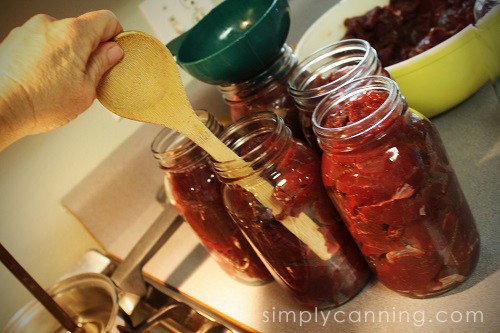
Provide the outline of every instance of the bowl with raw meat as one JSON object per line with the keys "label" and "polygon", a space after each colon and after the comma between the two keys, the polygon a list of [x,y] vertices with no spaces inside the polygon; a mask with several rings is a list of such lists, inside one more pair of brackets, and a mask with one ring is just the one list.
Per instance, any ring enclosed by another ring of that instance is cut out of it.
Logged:
{"label": "bowl with raw meat", "polygon": [[411,107],[430,118],[454,107],[470,97],[490,79],[500,75],[500,6],[496,7],[475,24],[473,15],[474,0],[458,0],[454,1],[442,0],[342,0],[331,8],[310,26],[297,45],[295,52],[300,61],[322,47],[343,39],[356,38],[367,40],[376,50],[382,64],[396,82]]}

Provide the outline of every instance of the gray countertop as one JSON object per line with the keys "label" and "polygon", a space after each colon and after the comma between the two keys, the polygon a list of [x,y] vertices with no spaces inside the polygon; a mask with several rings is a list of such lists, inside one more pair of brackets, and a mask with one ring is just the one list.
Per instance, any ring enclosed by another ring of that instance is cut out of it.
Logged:
{"label": "gray countertop", "polygon": [[[300,326],[300,310],[273,285],[256,288],[249,287],[250,294],[240,294],[235,290],[227,289],[230,299],[245,295],[245,305],[223,306],[225,313],[232,312],[241,318],[240,312],[251,311],[251,322],[244,321],[244,323],[263,332],[288,332],[292,331],[311,332],[330,332],[334,330],[344,332],[382,332],[394,330],[412,332],[424,327],[426,331],[441,332],[445,330],[453,332],[498,332],[500,328],[500,306],[498,302],[500,278],[500,242],[499,237],[500,207],[499,200],[500,178],[500,102],[496,97],[491,85],[486,85],[469,99],[452,110],[433,119],[441,135],[464,192],[474,214],[481,238],[481,255],[477,268],[470,278],[460,287],[440,297],[422,300],[404,298],[388,290],[375,280],[367,286],[359,296],[340,308],[322,312],[325,316],[330,313],[325,325],[321,316],[316,320],[314,312],[312,320],[306,313],[302,314],[304,320],[309,322]],[[480,311],[484,321],[473,323],[473,311]],[[359,313],[361,316],[368,315],[368,321],[357,322]],[[376,314],[377,320],[372,323],[370,310]],[[210,297],[220,298],[219,290]],[[199,286],[199,293],[203,292],[207,286]],[[386,320],[384,310],[390,314],[390,318]],[[283,311],[294,310],[293,315]],[[225,284],[219,284],[219,288],[224,288]],[[271,322],[274,314],[276,322]],[[337,320],[332,317],[337,313]],[[408,321],[405,313],[409,314]]]}
{"label": "gray countertop", "polygon": [[[405,298],[387,289],[374,279],[357,297],[339,308],[317,312],[305,312],[275,283],[259,286],[246,286],[228,277],[208,255],[187,225],[183,225],[144,268],[145,272],[156,280],[179,289],[184,294],[220,313],[244,328],[264,332],[375,332],[398,331],[415,332],[424,328],[426,332],[498,332],[500,328],[500,311],[498,286],[500,282],[499,260],[500,254],[499,229],[500,206],[498,202],[500,154],[500,103],[490,85],[485,85],[472,97],[452,110],[433,119],[442,137],[451,160],[476,220],[481,239],[481,253],[478,265],[469,279],[459,287],[439,297],[421,300]],[[63,204],[73,212],[111,255],[123,259],[138,239],[161,211],[162,207],[155,199],[156,192],[161,185],[162,173],[149,153],[149,145],[160,128],[146,124],[112,155],[64,199]],[[186,88],[195,107],[204,106],[216,113],[222,110],[220,96],[213,87],[194,81]]]}
{"label": "gray countertop", "polygon": [[[481,253],[478,265],[470,278],[457,288],[439,297],[419,300],[403,297],[387,289],[374,279],[357,297],[339,308],[317,312],[307,312],[296,305],[292,299],[275,283],[259,286],[249,286],[236,282],[223,273],[202,247],[186,224],[168,241],[145,267],[145,272],[156,279],[177,288],[183,293],[229,318],[245,329],[263,332],[415,332],[500,332],[500,310],[498,286],[500,282],[500,226],[500,207],[499,200],[500,178],[500,104],[491,85],[487,84],[466,101],[449,111],[432,119],[439,131],[476,220],[481,239]],[[161,183],[162,175],[149,151],[149,145],[160,128],[145,124],[111,156],[64,199],[63,204],[75,214],[110,254],[122,259],[163,208],[153,198]],[[308,1],[291,0],[293,22],[301,22],[291,26],[290,43],[295,42],[312,21],[332,5],[332,1],[315,0],[312,10],[308,11]],[[223,116],[227,109],[215,88],[193,80],[186,88],[194,108],[203,108]]]}

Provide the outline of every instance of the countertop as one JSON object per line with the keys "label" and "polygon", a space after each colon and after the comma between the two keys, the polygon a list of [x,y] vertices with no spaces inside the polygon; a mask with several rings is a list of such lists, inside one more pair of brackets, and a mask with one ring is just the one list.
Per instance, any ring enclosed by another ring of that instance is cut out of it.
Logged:
{"label": "countertop", "polygon": [[[469,279],[457,288],[439,297],[421,300],[405,298],[387,289],[374,278],[357,297],[339,308],[317,312],[309,312],[299,307],[275,282],[261,286],[247,286],[228,277],[209,256],[185,223],[145,267],[144,271],[155,279],[178,289],[188,296],[222,314],[245,329],[263,332],[332,332],[375,332],[398,331],[415,332],[423,328],[428,332],[496,332],[500,330],[500,308],[498,301],[500,242],[498,238],[500,210],[498,202],[500,154],[500,103],[490,85],[486,85],[464,103],[433,120],[439,131],[476,220],[481,239],[481,253],[478,265]],[[149,152],[149,145],[159,128],[146,124],[65,198],[64,203],[82,222],[113,257],[124,258],[143,233],[163,208],[154,198],[161,184],[162,174]],[[217,101],[212,88],[197,81],[187,87],[188,91],[203,98],[197,102]]]}
{"label": "countertop", "polygon": [[[500,178],[500,102],[490,84],[486,84],[475,94],[463,103],[432,120],[438,129],[477,223],[481,240],[481,252],[479,262],[473,274],[459,287],[439,297],[421,300],[406,298],[387,289],[374,279],[351,301],[336,309],[311,312],[301,308],[274,282],[261,286],[247,286],[228,277],[208,255],[185,223],[144,268],[145,272],[154,278],[178,289],[183,293],[227,317],[245,330],[265,332],[418,332],[500,332],[500,306],[498,302],[500,278],[500,244],[499,235],[500,207],[499,200]],[[123,258],[162,210],[162,206],[154,198],[162,183],[162,175],[149,150],[150,143],[160,129],[154,125],[144,125],[63,200],[63,204],[82,221],[89,231],[113,257]],[[203,108],[223,117],[227,109],[215,88],[193,80],[187,87],[188,95],[194,108]],[[292,11],[301,16],[301,26],[290,32],[296,40],[307,27],[332,2],[322,1],[309,14],[305,8],[307,1],[291,0]]]}

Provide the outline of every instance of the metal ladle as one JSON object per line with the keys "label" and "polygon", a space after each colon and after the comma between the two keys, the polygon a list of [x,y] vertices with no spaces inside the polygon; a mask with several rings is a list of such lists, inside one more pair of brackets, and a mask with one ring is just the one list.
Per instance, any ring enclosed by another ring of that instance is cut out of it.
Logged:
{"label": "metal ladle", "polygon": [[5,248],[1,243],[0,246],[0,257],[2,262],[11,272],[30,292],[59,322],[67,330],[72,333],[85,333],[85,329],[77,325],[73,320],[66,312],[36,281],[17,261]]}
{"label": "metal ladle", "polygon": [[[197,117],[188,100],[175,61],[166,47],[159,41],[150,35],[140,32],[129,31],[119,34],[114,39],[124,51],[124,56],[121,62],[106,73],[101,80],[97,88],[97,96],[100,102],[110,111],[122,117],[138,121],[159,124],[177,131],[190,139],[204,150],[214,159],[220,162],[242,161],[240,157],[215,136]],[[332,255],[328,250],[325,239],[317,224],[302,212],[298,217],[287,217],[279,221],[291,232],[323,260],[328,260]],[[244,162],[245,167],[241,168],[237,171],[241,179],[236,183],[252,193],[259,202],[272,211],[275,217],[283,210],[282,204],[273,197],[274,187],[265,179],[258,177],[251,178],[243,176],[254,173],[248,163]]]}
{"label": "metal ladle", "polygon": [[[182,224],[183,220],[171,205],[167,204],[162,212],[132,249],[121,264],[115,270],[110,279],[101,274],[87,273],[76,275],[62,281],[47,291],[42,288],[33,279],[0,244],[0,256],[3,263],[32,293],[45,309],[55,317],[62,327],[73,333],[84,333],[86,325],[84,321],[83,328],[75,324],[69,314],[61,307],[69,301],[82,303],[78,305],[71,303],[69,312],[76,316],[81,315],[77,310],[85,309],[85,303],[93,299],[98,302],[104,299],[111,303],[106,306],[113,307],[112,303],[116,302],[125,314],[131,315],[142,296],[146,294],[147,290],[142,273],[142,268],[178,228]],[[38,323],[30,321],[42,319],[41,315],[35,314],[36,310],[32,307],[22,313],[30,319],[20,320],[11,320],[8,332],[32,332],[34,327],[45,325],[45,321]],[[112,332],[114,318],[107,318],[113,320],[103,324],[99,332]],[[48,324],[39,332],[53,332],[57,328]],[[107,308],[103,311],[109,311],[111,316],[116,316],[116,312]],[[60,306],[50,295],[62,302]],[[104,292],[108,289],[109,295],[99,294]],[[95,327],[90,327],[90,331],[96,331]],[[97,304],[92,304],[94,311]],[[114,291],[115,297],[110,291]]]}

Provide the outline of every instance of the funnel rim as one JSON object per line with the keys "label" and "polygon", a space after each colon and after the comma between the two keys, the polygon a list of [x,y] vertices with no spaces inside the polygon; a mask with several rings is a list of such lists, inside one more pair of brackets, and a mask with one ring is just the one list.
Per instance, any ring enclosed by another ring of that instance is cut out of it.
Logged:
{"label": "funnel rim", "polygon": [[[257,25],[261,23],[264,19],[271,11],[275,7],[279,1],[285,1],[283,0],[272,0],[268,7],[265,11],[259,18],[248,30],[233,41],[224,47],[209,55],[205,57],[191,61],[182,61],[181,56],[184,43],[182,43],[177,54],[176,59],[179,65],[191,67],[202,63],[208,61],[224,52],[235,44],[243,40],[246,36],[248,34],[254,30]],[[201,20],[198,24],[207,18],[213,11],[220,10],[225,3],[228,3],[225,1],[216,7],[206,16]],[[190,39],[192,34],[193,36],[197,26],[187,32],[187,35],[185,41]],[[289,6],[287,1],[285,0],[286,5],[287,9]]]}

